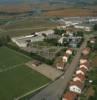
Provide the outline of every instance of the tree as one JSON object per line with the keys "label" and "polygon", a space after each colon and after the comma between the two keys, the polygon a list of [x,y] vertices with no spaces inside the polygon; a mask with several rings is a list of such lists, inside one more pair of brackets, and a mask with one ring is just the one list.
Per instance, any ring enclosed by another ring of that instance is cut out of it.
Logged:
{"label": "tree", "polygon": [[97,31],[97,25],[96,23],[93,27],[94,31]]}
{"label": "tree", "polygon": [[82,36],[83,38],[84,34],[83,31],[78,31],[77,34],[78,36]]}
{"label": "tree", "polygon": [[66,32],[64,31],[66,30],[60,29],[56,29],[58,28],[54,29],[54,34],[61,35]]}
{"label": "tree", "polygon": [[10,42],[11,40],[10,36],[8,34],[6,37],[7,42]]}
{"label": "tree", "polygon": [[10,38],[7,34],[7,36],[4,36],[0,37],[0,46],[5,45],[12,40]]}

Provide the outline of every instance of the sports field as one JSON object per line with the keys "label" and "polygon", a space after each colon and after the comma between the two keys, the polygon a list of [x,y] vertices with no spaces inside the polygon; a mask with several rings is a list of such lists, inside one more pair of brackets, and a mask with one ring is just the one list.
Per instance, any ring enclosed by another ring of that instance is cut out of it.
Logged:
{"label": "sports field", "polygon": [[12,100],[28,93],[32,91],[32,92],[38,88],[39,88],[44,85],[48,83],[50,80],[39,73],[36,72],[24,65],[27,61],[31,60],[30,58],[22,54],[12,50],[6,47],[0,47],[0,70],[1,68],[0,77],[0,100]]}

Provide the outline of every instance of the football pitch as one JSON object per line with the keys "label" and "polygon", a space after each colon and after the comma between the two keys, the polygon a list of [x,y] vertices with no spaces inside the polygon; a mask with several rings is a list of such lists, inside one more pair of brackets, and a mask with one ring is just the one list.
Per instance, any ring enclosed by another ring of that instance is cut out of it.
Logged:
{"label": "football pitch", "polygon": [[39,73],[38,73],[31,69],[26,66],[25,67],[25,63],[29,61],[30,60],[32,59],[24,55],[13,50],[6,47],[0,47],[0,100],[12,100],[22,96],[23,95],[27,94],[29,92],[36,90],[36,89],[41,87],[46,84],[50,81],[49,79]]}

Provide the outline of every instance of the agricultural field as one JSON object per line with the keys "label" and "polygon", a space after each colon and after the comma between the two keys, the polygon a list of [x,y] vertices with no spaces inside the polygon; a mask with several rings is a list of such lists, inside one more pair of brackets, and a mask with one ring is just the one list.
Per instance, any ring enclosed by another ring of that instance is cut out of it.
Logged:
{"label": "agricultural field", "polygon": [[4,28],[7,29],[13,29],[26,28],[30,28],[38,26],[37,27],[45,26],[49,26],[54,24],[50,21],[49,20],[48,18],[44,18],[40,17],[41,18],[37,17],[26,17],[26,18],[18,20],[15,21],[15,22],[5,26]]}
{"label": "agricultural field", "polygon": [[48,18],[40,17],[25,17],[25,18],[13,20],[8,22],[7,24],[1,26],[0,31],[0,35],[6,35],[15,36],[31,34],[33,32],[41,31],[51,29],[56,27],[57,25],[53,22],[51,21],[49,17]]}
{"label": "agricultural field", "polygon": [[0,50],[0,100],[12,100],[16,98],[18,98],[29,93],[31,93],[35,90],[48,83],[50,80],[39,73],[36,72],[25,65],[25,63],[31,60],[32,59],[24,55],[13,50],[6,47],[1,47]]}
{"label": "agricultural field", "polygon": [[93,9],[92,11],[92,8],[90,9],[78,8],[74,7],[76,8],[72,7],[70,8],[68,8],[56,10],[51,10],[47,12],[44,12],[45,17],[46,16],[51,16],[49,17],[53,16],[52,17],[56,16],[59,17],[64,17],[62,16],[67,17],[80,16],[84,17],[85,16],[97,16],[97,10],[95,9],[96,10]]}

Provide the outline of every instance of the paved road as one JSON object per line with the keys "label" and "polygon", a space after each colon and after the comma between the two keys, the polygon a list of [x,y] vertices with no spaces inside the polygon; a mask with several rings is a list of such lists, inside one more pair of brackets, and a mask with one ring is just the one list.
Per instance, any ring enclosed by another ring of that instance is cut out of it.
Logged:
{"label": "paved road", "polygon": [[73,74],[74,74],[75,70],[76,69],[79,62],[80,57],[82,49],[86,46],[86,42],[88,39],[87,37],[86,39],[82,45],[79,49],[77,53],[72,62],[67,70],[64,75],[64,80],[62,77],[57,80],[41,91],[29,100],[59,100],[62,95],[64,92],[64,91],[68,85],[68,84],[72,78]]}

